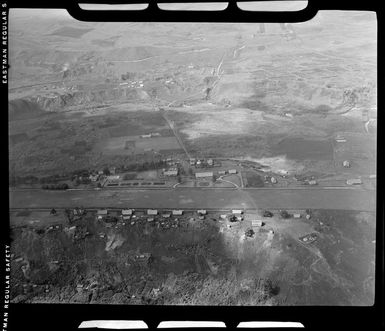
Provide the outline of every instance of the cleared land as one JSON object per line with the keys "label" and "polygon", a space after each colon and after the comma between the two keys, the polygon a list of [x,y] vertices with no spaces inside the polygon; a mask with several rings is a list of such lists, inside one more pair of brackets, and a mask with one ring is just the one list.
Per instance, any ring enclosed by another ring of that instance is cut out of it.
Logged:
{"label": "cleared land", "polygon": [[[313,210],[311,219],[282,219],[276,212],[273,218],[264,219],[265,225],[261,228],[254,228],[255,232],[252,238],[245,238],[245,230],[250,229],[250,221],[239,222],[219,221],[219,214],[211,211],[205,220],[199,220],[193,211],[177,218],[163,219],[159,216],[149,223],[145,214],[136,212],[136,217],[128,222],[109,223],[96,220],[93,212],[71,222],[65,221],[61,210],[55,217],[48,212],[11,213],[11,225],[16,226],[23,222],[28,226],[13,228],[11,251],[14,255],[11,271],[11,302],[42,303],[75,303],[205,305],[372,305],[374,297],[374,260],[375,218],[373,213],[326,210]],[[310,244],[302,244],[297,238],[310,233],[316,234],[317,240]],[[49,224],[57,224],[63,222],[63,229],[46,230]],[[150,254],[150,260],[138,258],[141,254]],[[40,221],[34,224],[27,221],[36,219]]]}

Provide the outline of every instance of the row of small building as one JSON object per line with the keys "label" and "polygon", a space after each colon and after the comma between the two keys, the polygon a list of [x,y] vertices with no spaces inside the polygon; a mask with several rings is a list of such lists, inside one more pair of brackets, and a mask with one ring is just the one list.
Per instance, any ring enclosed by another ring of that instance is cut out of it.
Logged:
{"label": "row of small building", "polygon": [[189,162],[191,166],[202,167],[205,165],[209,166],[210,167],[214,166],[214,162],[213,159],[202,160],[200,159],[190,158]]}
{"label": "row of small building", "polygon": [[[232,222],[242,221],[246,221],[250,222],[252,227],[261,227],[265,224],[264,220],[268,217],[273,217],[273,212],[266,211],[261,215],[255,212],[246,212],[246,213],[242,210],[232,210],[229,214],[225,214],[219,215],[220,219]],[[155,220],[154,216],[160,215],[164,219],[168,219],[172,216],[181,216],[184,214],[184,210],[174,210],[166,212],[155,209],[146,209],[145,214],[150,217],[146,219],[150,222]],[[134,209],[121,209],[121,216],[123,221],[128,221],[137,216],[134,215],[135,211]],[[304,216],[306,219],[310,219],[310,214],[306,212],[297,210],[295,211],[291,211],[290,217],[295,219],[299,219]],[[109,216],[107,209],[101,209],[97,211],[97,220],[107,220]],[[201,220],[205,219],[205,215],[207,215],[207,211],[202,209],[203,210],[196,210],[198,215]]]}
{"label": "row of small building", "polygon": [[[174,167],[163,171],[164,176],[173,177],[173,176],[177,176],[179,172],[178,173],[178,168]],[[196,178],[211,178],[214,176],[214,172],[196,172],[195,175]],[[218,171],[218,175],[221,176],[228,174],[237,174],[237,170],[235,169],[231,169],[227,171],[225,170]]]}
{"label": "row of small building", "polygon": [[[171,210],[173,211],[161,213],[162,218],[169,218],[172,216],[182,216],[184,212],[183,210]],[[135,211],[134,209],[122,209],[121,213],[121,217],[125,220],[129,220],[133,215]],[[97,211],[97,218],[100,220],[108,216],[108,210],[106,209],[101,209]],[[160,212],[156,209],[147,209],[146,211],[146,215],[151,216],[156,216],[160,214]],[[198,215],[202,216],[207,214],[207,210],[197,210]]]}
{"label": "row of small building", "polygon": [[[260,227],[264,225],[264,221],[260,219],[260,215],[256,213],[244,213],[243,210],[232,210],[232,214],[229,218],[228,214],[220,215],[220,218],[225,220],[229,219],[231,221],[250,221],[252,225],[252,227]],[[304,213],[303,211],[295,210],[297,211],[292,211],[292,217],[296,219],[302,218],[302,217]],[[264,213],[263,218],[274,216],[273,215],[273,213],[269,212],[270,211],[265,211],[265,213],[269,213],[267,217]],[[305,217],[306,219],[310,219],[310,214],[306,213],[305,212]]]}

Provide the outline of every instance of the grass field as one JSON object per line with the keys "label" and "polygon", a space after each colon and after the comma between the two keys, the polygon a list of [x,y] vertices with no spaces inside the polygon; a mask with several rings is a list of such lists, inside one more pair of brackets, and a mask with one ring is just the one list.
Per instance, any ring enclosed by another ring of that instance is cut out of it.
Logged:
{"label": "grass field", "polygon": [[273,153],[276,155],[287,155],[288,158],[295,160],[302,160],[306,159],[317,160],[329,160],[333,159],[333,146],[330,140],[309,140],[302,138],[294,138],[286,138],[281,141],[276,145],[272,147]]}
{"label": "grass field", "polygon": [[[372,133],[369,137],[367,134],[355,134],[343,133],[343,135],[347,141],[343,143],[334,142],[335,146],[334,161],[341,172],[351,176],[361,176],[359,175],[367,176],[371,174],[376,174],[376,147],[377,145],[375,136]],[[346,160],[350,161],[351,167],[349,168],[343,168],[342,163]]]}
{"label": "grass field", "polygon": [[242,175],[244,179],[244,183],[245,187],[263,187],[264,185],[264,180],[262,176],[250,170],[251,171],[246,171],[242,172]]}
{"label": "grass field", "polygon": [[[147,151],[155,151],[159,152],[176,150],[175,151],[181,150],[181,149],[177,140],[175,137],[164,137],[142,138],[139,136],[125,136],[119,137],[109,138],[97,144],[95,149],[97,152],[101,152],[107,155],[125,155],[142,154]],[[133,146],[132,141],[135,141],[135,146]]]}

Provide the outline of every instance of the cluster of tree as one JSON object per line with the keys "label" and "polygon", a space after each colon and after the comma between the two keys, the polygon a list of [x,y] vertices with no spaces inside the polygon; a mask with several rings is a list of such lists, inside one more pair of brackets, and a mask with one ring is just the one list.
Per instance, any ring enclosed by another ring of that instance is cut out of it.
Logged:
{"label": "cluster of tree", "polygon": [[245,235],[248,237],[253,237],[255,233],[253,229],[248,229],[247,231],[246,229]]}
{"label": "cluster of tree", "polygon": [[280,291],[280,287],[278,285],[276,281],[273,281],[269,279],[265,279],[263,285],[264,293],[266,294],[267,298],[269,298],[273,296],[278,295]]}
{"label": "cluster of tree", "polygon": [[91,179],[87,177],[76,177],[74,180],[74,185],[77,185],[75,186],[82,184],[89,184],[91,183]]}
{"label": "cluster of tree", "polygon": [[86,169],[78,169],[80,170],[76,170],[72,172],[72,175],[75,176],[88,176],[90,175],[90,171]]}
{"label": "cluster of tree", "polygon": [[280,211],[280,215],[283,219],[287,219],[291,217],[291,213],[290,215],[286,210],[282,210]]}
{"label": "cluster of tree", "polygon": [[123,177],[124,180],[132,180],[136,178],[136,174],[132,173],[128,173],[127,175],[126,173]]}
{"label": "cluster of tree", "polygon": [[60,183],[62,184],[46,184],[42,185],[42,189],[53,190],[65,190],[69,188],[68,184],[64,183]]}
{"label": "cluster of tree", "polygon": [[136,77],[135,73],[127,72],[126,73],[121,75],[121,79],[124,80],[135,79],[135,75]]}
{"label": "cluster of tree", "polygon": [[60,175],[58,174],[54,175],[48,176],[38,178],[38,177],[30,175],[26,176],[13,176],[11,175],[9,179],[9,184],[10,186],[14,186],[22,184],[44,184],[57,183],[57,182],[70,179],[70,176],[63,174]]}
{"label": "cluster of tree", "polygon": [[62,175],[56,174],[54,175],[43,177],[40,178],[39,181],[41,184],[56,183],[60,181],[67,180],[71,178],[67,175]]}
{"label": "cluster of tree", "polygon": [[39,178],[38,178],[34,176],[10,176],[9,181],[9,185],[11,186],[15,186],[21,184],[34,184],[39,183]]}

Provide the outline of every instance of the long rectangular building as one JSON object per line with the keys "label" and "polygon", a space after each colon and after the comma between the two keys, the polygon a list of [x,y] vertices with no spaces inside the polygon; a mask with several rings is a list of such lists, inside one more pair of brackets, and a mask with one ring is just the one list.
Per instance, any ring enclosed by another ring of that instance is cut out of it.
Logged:
{"label": "long rectangular building", "polygon": [[348,179],[346,183],[349,185],[358,185],[362,184],[362,180],[358,178],[356,179]]}
{"label": "long rectangular building", "polygon": [[213,172],[200,172],[195,174],[196,176],[196,178],[212,178],[213,176]]}
{"label": "long rectangular building", "polygon": [[183,210],[173,210],[172,213],[172,215],[183,215]]}
{"label": "long rectangular building", "polygon": [[158,213],[158,211],[157,210],[149,209],[147,211],[147,215],[157,215]]}

